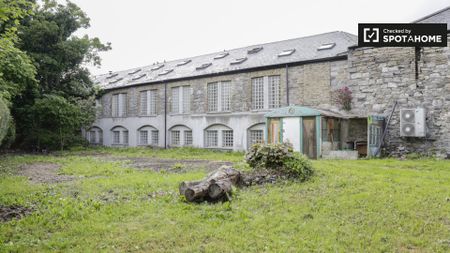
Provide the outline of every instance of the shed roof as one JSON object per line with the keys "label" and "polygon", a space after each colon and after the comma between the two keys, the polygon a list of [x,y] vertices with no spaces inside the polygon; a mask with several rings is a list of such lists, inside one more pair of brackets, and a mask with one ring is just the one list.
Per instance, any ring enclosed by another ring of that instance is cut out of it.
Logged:
{"label": "shed roof", "polygon": [[267,118],[275,118],[292,117],[296,117],[319,116],[325,116],[339,118],[361,118],[364,116],[347,113],[338,112],[326,109],[317,108],[313,107],[308,107],[296,105],[289,106],[276,109],[264,115]]}
{"label": "shed roof", "polygon": [[[94,83],[105,89],[112,89],[141,84],[146,84],[192,77],[231,72],[262,67],[267,67],[291,63],[304,62],[323,59],[327,59],[347,55],[348,47],[357,43],[357,36],[341,31],[337,31],[327,33],[269,43],[250,46],[177,60],[159,63],[141,67],[99,75],[94,77]],[[294,50],[291,54],[279,54],[287,50]],[[324,50],[319,48],[324,45],[334,45]]]}

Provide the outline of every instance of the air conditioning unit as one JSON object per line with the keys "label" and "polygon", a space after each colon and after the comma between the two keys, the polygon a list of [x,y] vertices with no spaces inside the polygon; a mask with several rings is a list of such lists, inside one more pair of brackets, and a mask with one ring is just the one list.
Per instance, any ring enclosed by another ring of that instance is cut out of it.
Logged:
{"label": "air conditioning unit", "polygon": [[400,136],[405,137],[425,137],[425,128],[426,130],[425,121],[425,108],[416,108],[414,109],[400,109]]}

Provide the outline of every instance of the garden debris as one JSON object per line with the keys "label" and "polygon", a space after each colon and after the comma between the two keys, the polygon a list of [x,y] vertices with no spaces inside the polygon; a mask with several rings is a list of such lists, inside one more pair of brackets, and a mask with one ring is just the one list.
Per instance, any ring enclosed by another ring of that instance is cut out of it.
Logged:
{"label": "garden debris", "polygon": [[19,170],[18,174],[24,176],[28,177],[29,180],[34,183],[57,183],[69,181],[74,180],[75,176],[63,175],[58,174],[58,171],[61,166],[57,164],[51,163],[33,163],[31,164],[25,164],[19,167]]}
{"label": "garden debris", "polygon": [[8,206],[4,206],[0,205],[0,222],[5,222],[9,221],[13,219],[20,219],[27,215],[31,214],[32,210],[32,209],[17,205]]}

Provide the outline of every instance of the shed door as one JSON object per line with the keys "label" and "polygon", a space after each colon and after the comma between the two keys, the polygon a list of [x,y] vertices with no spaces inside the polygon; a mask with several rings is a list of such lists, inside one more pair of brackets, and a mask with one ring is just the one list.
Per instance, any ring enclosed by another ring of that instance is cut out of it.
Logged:
{"label": "shed door", "polygon": [[317,152],[316,131],[316,121],[315,117],[303,117],[303,124],[302,128],[303,132],[303,153],[308,156],[308,157],[313,159],[317,158]]}
{"label": "shed door", "polygon": [[268,132],[268,143],[279,143],[280,129],[280,120],[278,119],[271,119],[270,122]]}
{"label": "shed door", "polygon": [[283,141],[284,143],[288,142],[292,144],[295,151],[300,151],[300,118],[298,117],[291,117],[287,118],[283,118]]}

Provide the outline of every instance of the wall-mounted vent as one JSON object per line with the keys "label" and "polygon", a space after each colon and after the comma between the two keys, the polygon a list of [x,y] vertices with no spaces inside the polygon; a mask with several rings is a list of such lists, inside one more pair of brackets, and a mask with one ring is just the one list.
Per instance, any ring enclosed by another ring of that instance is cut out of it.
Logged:
{"label": "wall-mounted vent", "polygon": [[166,75],[173,71],[173,69],[167,69],[162,72],[158,74],[159,76]]}
{"label": "wall-mounted vent", "polygon": [[158,65],[156,66],[151,68],[152,71],[158,70],[162,68],[163,66],[164,68],[164,64],[160,64],[162,65]]}
{"label": "wall-mounted vent", "polygon": [[317,48],[318,51],[331,49],[337,44],[335,43],[325,43],[327,44],[323,44]]}
{"label": "wall-mounted vent", "polygon": [[142,74],[138,76],[132,78],[133,81],[136,80],[140,79],[146,76],[146,74]]}
{"label": "wall-mounted vent", "polygon": [[295,49],[287,49],[289,50],[285,50],[278,54],[278,57],[290,56],[291,55],[297,50]]}
{"label": "wall-mounted vent", "polygon": [[257,47],[250,49],[246,52],[249,54],[255,54],[259,52],[264,48],[262,47]]}
{"label": "wall-mounted vent", "polygon": [[189,60],[185,60],[181,62],[177,63],[176,67],[177,66],[182,66],[187,64],[191,62],[190,58]]}
{"label": "wall-mounted vent", "polygon": [[138,69],[128,72],[129,75],[132,75],[138,73],[140,70],[141,72],[141,69]]}
{"label": "wall-mounted vent", "polygon": [[118,76],[118,73],[115,73],[110,75],[106,78],[109,79],[114,78],[114,77]]}
{"label": "wall-mounted vent", "polygon": [[219,54],[214,57],[215,60],[224,58],[230,54],[227,52],[223,52]]}
{"label": "wall-mounted vent", "polygon": [[230,65],[233,65],[240,64],[246,61],[248,59],[245,57],[241,58],[234,59],[231,63],[230,61]]}
{"label": "wall-mounted vent", "polygon": [[112,84],[116,83],[124,79],[122,78],[118,78],[118,79],[110,81],[109,83]]}
{"label": "wall-mounted vent", "polygon": [[418,108],[414,109],[400,109],[400,136],[407,137],[425,137],[425,112],[424,108]]}
{"label": "wall-mounted vent", "polygon": [[196,67],[196,70],[200,70],[205,69],[212,65],[212,63],[205,63],[200,66]]}

